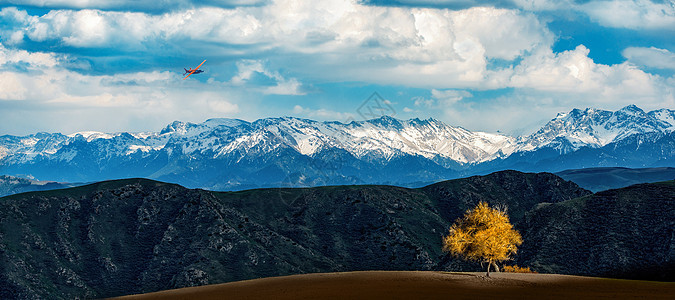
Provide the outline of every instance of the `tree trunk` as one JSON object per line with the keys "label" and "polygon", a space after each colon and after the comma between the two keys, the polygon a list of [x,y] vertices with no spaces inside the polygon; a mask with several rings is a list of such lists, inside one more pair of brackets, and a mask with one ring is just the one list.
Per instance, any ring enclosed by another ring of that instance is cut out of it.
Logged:
{"label": "tree trunk", "polygon": [[495,272],[500,272],[500,270],[497,264],[495,263],[497,262],[492,262],[492,263],[494,267]]}
{"label": "tree trunk", "polygon": [[490,268],[492,264],[492,262],[490,259],[487,264],[487,270],[486,277],[490,277]]}

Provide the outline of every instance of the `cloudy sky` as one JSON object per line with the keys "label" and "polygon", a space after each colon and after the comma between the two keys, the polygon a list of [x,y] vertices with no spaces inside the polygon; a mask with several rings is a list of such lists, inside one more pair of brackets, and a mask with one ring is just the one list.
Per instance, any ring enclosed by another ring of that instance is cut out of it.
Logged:
{"label": "cloudy sky", "polygon": [[[363,111],[374,103],[384,107],[383,112],[400,119],[432,117],[473,131],[501,132],[514,135],[529,133],[562,111],[588,107],[615,110],[632,103],[646,110],[675,107],[675,1],[511,0],[480,1],[466,0],[401,0],[397,1],[303,0],[6,0],[0,1],[0,134],[22,135],[41,131],[69,133],[88,130],[109,132],[130,131],[158,131],[174,120],[197,122],[216,117],[237,118],[250,121],[266,117],[293,116],[320,120],[351,121],[370,117]],[[183,80],[183,68],[194,67],[206,59],[202,73]],[[376,92],[382,99],[376,103],[371,97]]]}

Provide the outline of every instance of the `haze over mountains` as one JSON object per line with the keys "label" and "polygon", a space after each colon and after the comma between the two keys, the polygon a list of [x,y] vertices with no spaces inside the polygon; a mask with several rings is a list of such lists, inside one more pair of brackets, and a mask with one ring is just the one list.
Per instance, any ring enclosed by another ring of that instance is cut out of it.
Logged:
{"label": "haze over mountains", "polygon": [[675,110],[665,109],[646,112],[632,104],[615,112],[596,109],[574,110],[558,115],[539,130],[529,136],[515,137],[471,131],[432,119],[400,120],[386,116],[376,119],[349,123],[323,122],[287,117],[262,119],[252,122],[229,119],[211,119],[199,124],[175,121],[159,132],[110,134],[94,132],[83,132],[67,135],[56,133],[39,133],[22,137],[0,136],[0,174],[68,182],[88,182],[118,178],[143,177],[181,184],[185,186],[221,190],[237,190],[255,187],[281,187],[376,183],[410,186],[421,186],[430,182],[507,169],[554,172],[575,168],[602,167],[675,167]]}
{"label": "haze over mountains", "polygon": [[25,192],[36,191],[59,189],[81,185],[82,184],[70,183],[61,183],[49,181],[39,181],[16,177],[4,175],[0,175],[0,197],[2,196]]}

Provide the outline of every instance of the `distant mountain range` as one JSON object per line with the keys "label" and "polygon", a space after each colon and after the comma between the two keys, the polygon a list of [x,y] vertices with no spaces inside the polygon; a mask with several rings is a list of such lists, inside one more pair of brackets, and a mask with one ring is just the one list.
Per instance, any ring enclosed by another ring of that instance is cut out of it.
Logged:
{"label": "distant mountain range", "polygon": [[566,180],[571,181],[577,184],[581,187],[595,192],[626,187],[637,184],[660,182],[664,181],[675,180],[675,168],[668,167],[654,168],[641,168],[635,169],[619,167],[606,167],[604,168],[598,168],[576,169],[562,171],[555,174]]}
{"label": "distant mountain range", "polygon": [[47,181],[40,181],[32,180],[10,176],[4,175],[0,175],[0,197],[13,194],[26,192],[37,191],[51,190],[56,189],[60,189],[82,185],[77,183],[63,183]]}
{"label": "distant mountain range", "polygon": [[415,189],[375,185],[261,189],[232,192],[213,192],[143,179],[129,179],[103,182],[67,189],[19,194],[0,198],[0,299],[54,299],[99,298],[183,287],[299,273],[368,270],[427,270],[472,271],[483,270],[480,264],[468,262],[441,251],[443,238],[452,222],[480,201],[507,207],[510,220],[523,235],[524,241],[512,264],[527,266],[539,272],[647,279],[673,280],[675,261],[673,230],[675,223],[675,182],[639,185],[594,194],[550,173],[523,173],[515,171],[504,171],[486,175],[446,181]]}
{"label": "distant mountain range", "polygon": [[0,137],[0,174],[67,182],[88,182],[120,178],[141,177],[214,190],[238,190],[257,187],[294,187],[348,184],[390,184],[406,186],[422,186],[432,182],[507,169],[556,172],[568,169],[596,167],[675,167],[675,110],[663,109],[645,112],[632,104],[615,112],[595,109],[575,110],[560,114],[530,136],[516,137],[470,131],[432,119],[400,120],[386,116],[376,119],[351,123],[323,122],[289,117],[261,119],[253,122],[229,119],[212,119],[200,124],[173,122],[159,132],[139,133],[115,133],[83,132],[67,135],[56,133],[39,133],[21,137],[4,135]]}

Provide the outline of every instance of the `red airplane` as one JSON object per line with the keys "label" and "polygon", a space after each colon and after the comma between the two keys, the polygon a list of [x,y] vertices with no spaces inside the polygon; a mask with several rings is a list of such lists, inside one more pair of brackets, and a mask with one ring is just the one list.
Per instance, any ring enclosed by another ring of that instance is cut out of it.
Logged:
{"label": "red airplane", "polygon": [[194,69],[194,70],[190,68],[191,69],[185,69],[184,67],[185,73],[182,75],[189,73],[184,79],[184,80],[190,76],[190,75],[195,74],[201,73],[205,71],[201,70],[198,70],[204,63],[207,60],[204,60],[201,64]]}

